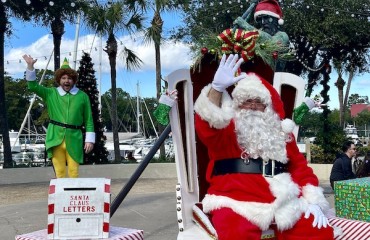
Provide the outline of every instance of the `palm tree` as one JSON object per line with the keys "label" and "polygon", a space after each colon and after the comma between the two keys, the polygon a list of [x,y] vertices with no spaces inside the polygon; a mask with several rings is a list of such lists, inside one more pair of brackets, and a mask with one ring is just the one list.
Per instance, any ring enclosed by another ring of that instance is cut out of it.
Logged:
{"label": "palm tree", "polygon": [[[145,31],[144,42],[148,44],[153,42],[155,50],[156,74],[156,96],[159,100],[161,93],[161,83],[162,79],[161,68],[161,60],[160,47],[164,39],[162,35],[163,33],[163,21],[161,15],[162,12],[167,11],[176,10],[177,8],[181,8],[188,4],[189,1],[185,0],[154,0],[154,2],[148,2],[147,7],[152,9],[154,13],[153,18],[149,27]],[[163,144],[160,149],[160,156],[163,157],[165,156],[165,149]],[[159,124],[159,130],[160,134],[163,130],[163,127]]]}
{"label": "palm tree", "polygon": [[344,126],[344,114],[345,110],[344,105],[344,94],[343,96],[344,87],[346,83],[343,78],[343,72],[341,64],[335,61],[334,62],[334,68],[337,70],[338,74],[338,78],[336,82],[335,83],[336,88],[337,86],[338,91],[339,109],[340,114],[339,115],[339,120],[340,126]]}
{"label": "palm tree", "polygon": [[30,20],[29,14],[23,10],[27,8],[26,2],[24,1],[14,3],[13,1],[9,1],[3,2],[3,0],[0,4],[0,129],[2,136],[2,140],[4,156],[4,168],[12,167],[12,159],[10,141],[9,137],[8,120],[6,108],[5,94],[5,90],[4,53],[4,42],[7,36],[11,35],[12,31],[12,27],[9,21],[9,16],[15,17],[21,20],[26,21]]}
{"label": "palm tree", "polygon": [[[336,70],[338,74],[338,78],[334,85],[338,88],[339,109],[340,113],[340,124],[344,129],[345,125],[345,113],[348,107],[348,100],[351,87],[352,83],[356,76],[360,75],[365,72],[368,72],[370,68],[368,62],[369,57],[366,54],[368,50],[363,48],[355,47],[348,47],[343,50],[335,49],[333,56],[333,65]],[[344,73],[348,75],[347,82],[343,78]]]}
{"label": "palm tree", "polygon": [[60,48],[62,37],[64,33],[64,21],[68,21],[74,23],[78,14],[80,14],[80,10],[86,11],[89,7],[86,1],[67,0],[61,1],[47,1],[37,0],[39,1],[32,0],[28,9],[32,8],[31,14],[33,15],[33,18],[36,22],[41,23],[42,26],[46,26],[51,28],[51,34],[53,35],[54,53],[54,70],[60,69]]}
{"label": "palm tree", "polygon": [[[125,0],[123,1],[111,2],[100,5],[96,1],[94,6],[85,14],[86,23],[88,27],[92,29],[101,36],[106,36],[107,38],[105,51],[108,55],[111,72],[111,87],[112,101],[111,105],[112,115],[111,119],[112,123],[113,138],[115,157],[115,161],[120,161],[119,141],[118,136],[117,104],[116,87],[116,69],[118,46],[116,36],[118,31],[131,33],[135,30],[138,30],[142,28],[142,24],[143,18],[139,11],[140,1]],[[123,56],[127,70],[131,70],[139,67],[142,62],[133,51],[125,47],[123,48]]]}

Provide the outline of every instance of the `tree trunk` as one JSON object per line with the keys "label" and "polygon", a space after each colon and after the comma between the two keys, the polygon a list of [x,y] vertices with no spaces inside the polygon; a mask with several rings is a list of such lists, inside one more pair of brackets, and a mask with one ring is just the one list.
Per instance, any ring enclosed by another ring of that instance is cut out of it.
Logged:
{"label": "tree trunk", "polygon": [[161,73],[161,60],[160,49],[160,45],[156,43],[154,43],[155,47],[156,69],[156,83],[157,99],[159,99],[161,95],[161,82],[162,78]]}
{"label": "tree trunk", "polygon": [[117,42],[113,33],[111,33],[108,38],[107,43],[106,49],[103,51],[107,52],[109,59],[111,71],[111,93],[112,97],[111,101],[112,101],[111,105],[112,117],[111,116],[112,126],[113,138],[115,162],[117,163],[121,163],[121,158],[119,146],[118,126],[117,115],[117,105],[116,82],[116,61],[117,53],[118,49]]}
{"label": "tree trunk", "polygon": [[344,109],[344,113],[346,112],[348,104],[349,92],[350,92],[351,84],[352,81],[354,76],[354,69],[355,68],[351,67],[349,73],[345,95],[343,101]]}
{"label": "tree trunk", "polygon": [[7,22],[5,10],[4,6],[0,3],[0,32],[1,30],[0,37],[0,125],[2,137],[2,143],[4,158],[4,168],[8,168],[12,166],[12,158],[10,141],[9,136],[8,121],[6,108],[5,93],[5,87],[4,64],[4,44],[5,34],[7,26]]}
{"label": "tree trunk", "polygon": [[[157,98],[159,101],[159,99],[161,95],[161,83],[162,79],[161,70],[161,56],[160,52],[161,38],[163,23],[163,21],[158,11],[156,11],[154,16],[153,19],[152,24],[154,24],[160,29],[158,34],[159,34],[154,41],[155,52],[156,70],[156,82]],[[165,157],[165,146],[163,143],[160,148],[160,158],[164,159]],[[164,128],[161,124],[158,124],[159,135],[163,132]]]}
{"label": "tree trunk", "polygon": [[336,83],[335,84],[338,89],[339,108],[339,114],[340,126],[344,127],[344,104],[343,89],[345,85],[345,82],[342,77],[340,71],[338,71],[338,75],[339,75]]}
{"label": "tree trunk", "polygon": [[[158,101],[161,95],[161,82],[162,78],[161,73],[161,61],[160,56],[161,58],[160,51],[160,44],[159,44],[155,42],[154,44],[155,48],[156,67],[156,83],[157,97]],[[160,158],[163,159],[165,158],[165,146],[163,143],[160,147]],[[165,127],[160,124],[158,124],[158,127],[159,134],[160,136],[164,129],[164,128]]]}
{"label": "tree trunk", "polygon": [[62,36],[64,33],[64,24],[60,17],[56,17],[52,22],[51,25],[51,29],[53,37],[54,51],[54,71],[55,71],[60,68],[60,48]]}

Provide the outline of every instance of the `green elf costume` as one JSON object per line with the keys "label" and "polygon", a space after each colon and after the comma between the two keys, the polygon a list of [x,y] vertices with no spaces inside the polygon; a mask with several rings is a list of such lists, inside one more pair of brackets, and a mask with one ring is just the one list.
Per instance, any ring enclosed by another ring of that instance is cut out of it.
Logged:
{"label": "green elf costume", "polygon": [[[45,144],[48,157],[52,159],[57,178],[66,176],[65,166],[68,162],[68,173],[69,177],[78,177],[78,169],[79,164],[83,163],[83,141],[82,126],[86,131],[85,143],[95,143],[95,133],[90,101],[88,95],[84,92],[78,89],[75,85],[77,81],[77,72],[69,67],[67,59],[65,59],[60,69],[55,72],[55,80],[59,87],[48,88],[40,85],[36,82],[36,75],[35,70],[26,69],[26,79],[28,82],[28,89],[35,93],[43,99],[47,105],[50,121],[47,131]],[[60,85],[60,80],[65,75],[73,79],[73,85],[67,93]],[[66,155],[70,155],[65,159],[57,159],[53,158],[54,151],[61,145],[65,146]],[[76,168],[71,172],[71,167]],[[68,160],[69,156],[73,161]]]}

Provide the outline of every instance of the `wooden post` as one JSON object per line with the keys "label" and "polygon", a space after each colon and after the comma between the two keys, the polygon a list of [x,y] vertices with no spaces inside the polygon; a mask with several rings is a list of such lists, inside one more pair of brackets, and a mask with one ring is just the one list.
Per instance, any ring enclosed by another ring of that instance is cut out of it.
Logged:
{"label": "wooden post", "polygon": [[310,148],[311,144],[309,138],[306,137],[304,140],[306,147],[305,145],[306,153],[306,158],[309,164],[310,162],[311,164],[311,152]]}

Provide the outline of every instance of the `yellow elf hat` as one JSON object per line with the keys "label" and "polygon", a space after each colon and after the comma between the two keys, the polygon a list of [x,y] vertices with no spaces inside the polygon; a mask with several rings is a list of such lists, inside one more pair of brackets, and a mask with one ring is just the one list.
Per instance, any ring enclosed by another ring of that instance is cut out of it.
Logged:
{"label": "yellow elf hat", "polygon": [[64,60],[60,68],[63,69],[70,69],[69,63],[67,58],[64,58]]}

